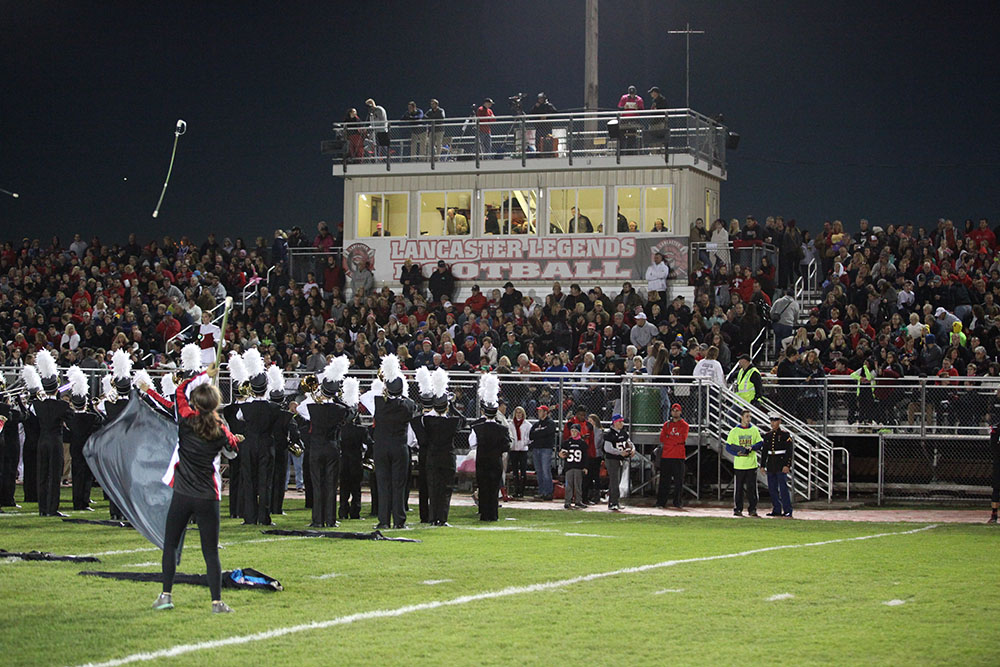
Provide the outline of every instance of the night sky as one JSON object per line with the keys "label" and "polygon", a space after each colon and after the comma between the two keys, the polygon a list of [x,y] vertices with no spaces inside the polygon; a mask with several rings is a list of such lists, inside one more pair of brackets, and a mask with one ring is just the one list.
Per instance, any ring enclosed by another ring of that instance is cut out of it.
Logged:
{"label": "night sky", "polygon": [[[409,99],[439,98],[450,117],[465,115],[486,94],[500,101],[512,93],[545,91],[560,110],[583,105],[584,0],[507,0],[503,2],[66,2],[0,1],[0,188],[20,192],[20,200],[0,195],[0,239],[60,234],[66,243],[75,231],[114,242],[137,230],[142,241],[169,233],[203,239],[207,231],[251,239],[297,224],[314,231],[316,221],[342,218],[342,184],[317,148],[346,110],[372,96],[398,119]],[[721,193],[723,216],[784,214],[814,229],[825,219],[842,218],[852,230],[861,216],[879,224],[999,215],[1000,140],[1000,2],[857,2],[601,0],[600,106],[612,108],[627,85],[659,85],[673,107],[684,106],[684,40],[665,33],[689,23],[708,34],[692,37],[692,108],[710,115],[721,112],[742,138]],[[177,118],[188,122],[159,219],[150,218],[164,181]]]}

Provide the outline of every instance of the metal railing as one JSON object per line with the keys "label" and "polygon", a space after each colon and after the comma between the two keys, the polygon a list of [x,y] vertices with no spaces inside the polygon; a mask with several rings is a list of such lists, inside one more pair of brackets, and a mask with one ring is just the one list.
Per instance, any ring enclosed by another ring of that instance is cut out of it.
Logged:
{"label": "metal railing", "polygon": [[929,436],[952,434],[978,435],[987,432],[989,425],[1000,419],[1000,377],[953,377],[947,380],[934,377],[875,378],[872,390],[861,388],[856,380],[848,376],[826,376],[807,381],[764,375],[763,379],[764,395],[769,403],[780,406],[826,436],[852,435],[879,432],[885,430]]}
{"label": "metal railing", "polygon": [[[164,344],[165,352],[169,351],[171,344],[176,340],[187,340],[193,337],[197,327],[200,327],[201,322],[195,322],[181,329],[178,333],[167,339]],[[223,300],[207,312],[213,313],[212,324],[217,324],[221,323],[223,316],[223,308],[226,302]],[[148,365],[155,356],[155,352],[151,351],[140,357]]]}
{"label": "metal railing", "polygon": [[350,173],[352,165],[383,165],[387,171],[395,165],[428,165],[431,170],[450,162],[470,162],[478,169],[492,160],[519,161],[524,168],[530,161],[547,158],[570,166],[582,159],[613,158],[617,164],[632,157],[656,156],[668,165],[671,155],[690,155],[696,163],[705,162],[708,168],[725,169],[727,128],[716,121],[690,109],[636,111],[606,111],[482,117],[476,115],[455,119],[346,123],[334,125],[336,148],[344,173]]}
{"label": "metal railing", "polygon": [[326,265],[326,258],[331,255],[335,257],[343,270],[343,248],[335,247],[328,250],[323,250],[317,247],[301,247],[297,248],[290,248],[287,257],[287,277],[294,280],[299,284],[305,283],[309,272],[313,272],[318,284],[323,285],[323,272]]}
{"label": "metal railing", "polygon": [[754,272],[760,267],[762,258],[767,257],[771,266],[777,268],[779,259],[778,250],[774,245],[761,242],[749,244],[731,241],[727,243],[699,242],[689,243],[689,266],[693,267],[696,259],[713,267],[719,264],[724,264],[730,269],[738,263],[741,267],[749,267]]}

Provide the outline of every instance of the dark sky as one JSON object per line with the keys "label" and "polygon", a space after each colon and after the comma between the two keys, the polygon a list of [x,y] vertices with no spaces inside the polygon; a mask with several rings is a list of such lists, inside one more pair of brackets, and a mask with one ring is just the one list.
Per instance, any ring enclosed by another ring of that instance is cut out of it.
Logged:
{"label": "dark sky", "polygon": [[[21,198],[0,197],[0,237],[95,234],[110,242],[137,230],[141,240],[164,234],[270,236],[274,228],[341,219],[342,186],[317,148],[346,109],[373,95],[396,119],[409,99],[439,98],[450,116],[464,115],[474,100],[545,90],[560,109],[583,106],[583,0],[506,0],[502,2],[67,2],[0,0],[0,188],[20,192]],[[673,106],[683,106],[684,39],[665,34],[688,23],[708,34],[692,38],[692,108],[707,114],[722,113],[743,139],[721,193],[723,216],[783,214],[813,228],[826,218],[841,218],[852,228],[862,216],[878,224],[976,216],[999,217],[1000,2],[867,2],[602,0],[600,37],[600,105],[612,107],[627,84],[660,86]],[[163,183],[177,118],[188,121],[160,218],[150,218]]]}

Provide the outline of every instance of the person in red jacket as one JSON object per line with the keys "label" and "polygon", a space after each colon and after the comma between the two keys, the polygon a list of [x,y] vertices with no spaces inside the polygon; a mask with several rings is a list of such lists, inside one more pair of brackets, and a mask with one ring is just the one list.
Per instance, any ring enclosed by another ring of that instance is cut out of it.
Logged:
{"label": "person in red jacket", "polygon": [[474,314],[479,314],[483,309],[487,307],[487,298],[482,294],[478,285],[472,285],[472,295],[466,300],[464,305],[469,306]]}
{"label": "person in red jacket", "polygon": [[671,478],[673,481],[673,499],[672,506],[677,509],[681,509],[681,502],[686,454],[685,445],[689,430],[689,424],[681,417],[682,407],[678,402],[671,406],[670,420],[663,424],[660,434],[661,451],[659,468],[660,474],[657,496],[656,507],[665,508],[669,496]]}

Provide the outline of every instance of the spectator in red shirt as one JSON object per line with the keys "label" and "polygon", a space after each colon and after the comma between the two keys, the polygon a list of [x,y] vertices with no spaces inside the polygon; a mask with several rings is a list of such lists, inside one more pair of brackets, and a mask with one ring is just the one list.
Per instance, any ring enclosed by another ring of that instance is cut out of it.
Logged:
{"label": "spectator in red shirt", "polygon": [[480,313],[488,304],[486,297],[482,294],[478,285],[472,285],[472,295],[466,300],[464,305],[469,306],[473,313]]}
{"label": "spectator in red shirt", "polygon": [[673,480],[673,507],[679,509],[682,505],[681,501],[683,489],[683,482],[686,454],[685,445],[689,431],[689,424],[681,417],[682,407],[678,402],[671,405],[670,420],[663,424],[659,438],[661,445],[660,461],[659,465],[660,475],[656,506],[661,508],[665,508],[669,496],[671,480]]}
{"label": "spectator in red shirt", "polygon": [[479,151],[482,156],[489,156],[492,152],[492,143],[491,139],[492,123],[495,116],[492,111],[493,101],[490,97],[486,97],[481,105],[476,109],[476,116],[478,117],[479,129],[478,137],[479,145]]}
{"label": "spectator in red shirt", "polygon": [[163,319],[157,324],[155,330],[158,336],[164,345],[163,349],[165,349],[167,340],[178,334],[182,330],[179,322],[168,309],[164,315]]}

